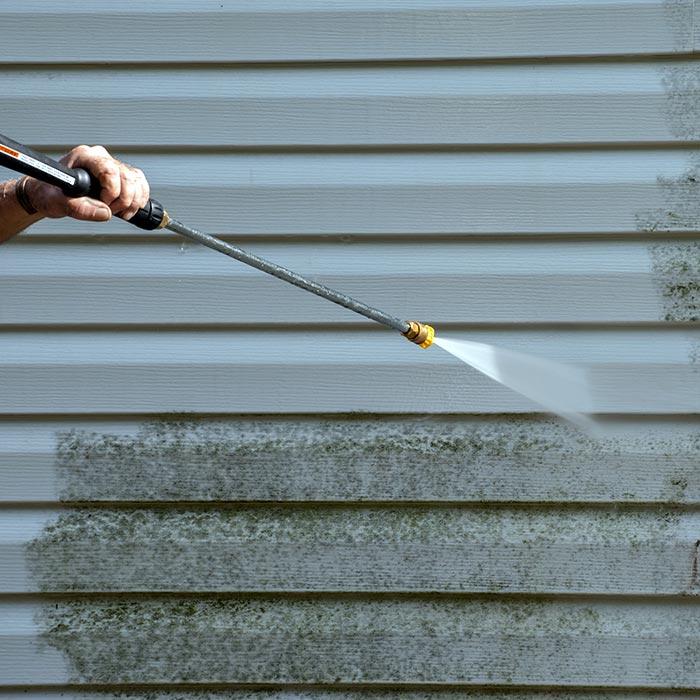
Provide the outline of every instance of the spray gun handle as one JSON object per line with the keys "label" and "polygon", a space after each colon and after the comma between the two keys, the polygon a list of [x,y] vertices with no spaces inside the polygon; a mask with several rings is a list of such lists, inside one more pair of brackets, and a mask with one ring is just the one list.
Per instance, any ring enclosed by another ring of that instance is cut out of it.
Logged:
{"label": "spray gun handle", "polygon": [[[89,196],[99,200],[101,189],[99,181],[86,170],[81,168],[70,168],[7,137],[0,134],[0,165],[35,178],[49,184],[59,187],[67,197],[76,197]],[[127,222],[145,230],[153,230],[160,227],[165,217],[164,209],[158,201],[151,199]]]}

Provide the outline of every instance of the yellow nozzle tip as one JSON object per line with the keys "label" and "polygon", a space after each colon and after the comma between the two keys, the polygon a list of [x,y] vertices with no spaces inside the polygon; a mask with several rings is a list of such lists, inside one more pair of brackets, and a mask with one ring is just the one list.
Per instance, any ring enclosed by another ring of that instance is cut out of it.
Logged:
{"label": "yellow nozzle tip", "polygon": [[429,347],[433,344],[435,333],[434,328],[430,325],[414,321],[408,321],[409,329],[403,334],[407,339],[425,349]]}
{"label": "yellow nozzle tip", "polygon": [[418,345],[422,348],[425,349],[431,346],[434,341],[435,331],[433,327],[427,324],[423,324],[427,329],[428,333],[426,339]]}

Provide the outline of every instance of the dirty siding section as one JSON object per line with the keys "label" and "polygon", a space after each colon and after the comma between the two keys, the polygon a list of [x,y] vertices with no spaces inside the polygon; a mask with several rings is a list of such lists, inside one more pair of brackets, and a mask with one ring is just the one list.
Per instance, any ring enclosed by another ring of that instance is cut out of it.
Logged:
{"label": "dirty siding section", "polygon": [[136,232],[127,226],[45,222],[0,248],[0,699],[309,700],[625,699],[700,697],[700,202],[698,12],[692,0],[512,0],[389,0],[91,1],[59,10],[48,0],[7,0],[0,6],[2,131],[56,155],[79,142],[100,143],[149,173],[154,194],[178,217],[400,315],[434,322],[440,331],[584,365],[596,384],[595,407],[605,418],[602,434],[588,437],[434,350],[425,353],[335,307],[167,234]]}

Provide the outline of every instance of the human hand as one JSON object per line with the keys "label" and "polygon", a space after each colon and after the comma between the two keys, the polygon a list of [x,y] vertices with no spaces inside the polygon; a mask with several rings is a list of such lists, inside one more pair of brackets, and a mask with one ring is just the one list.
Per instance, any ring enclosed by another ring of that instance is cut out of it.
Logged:
{"label": "human hand", "polygon": [[99,180],[102,188],[99,201],[88,197],[67,198],[59,188],[39,181],[30,177],[25,184],[25,192],[30,204],[42,215],[49,218],[69,217],[80,220],[93,221],[107,221],[115,214],[128,221],[149,200],[150,192],[148,183],[142,171],[119,161],[112,157],[104,147],[82,145],[73,149],[59,161],[69,167],[79,167],[87,170]]}

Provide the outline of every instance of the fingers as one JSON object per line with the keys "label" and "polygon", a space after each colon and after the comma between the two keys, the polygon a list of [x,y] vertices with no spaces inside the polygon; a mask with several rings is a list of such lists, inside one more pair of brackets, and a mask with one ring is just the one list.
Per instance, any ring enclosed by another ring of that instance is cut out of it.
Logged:
{"label": "fingers", "polygon": [[28,178],[25,188],[25,194],[34,208],[45,217],[52,218],[60,218],[68,216],[82,220],[105,221],[111,218],[112,212],[105,203],[85,197],[76,199],[67,198],[59,188],[41,182],[33,178]]}
{"label": "fingers", "polygon": [[101,187],[100,199],[109,206],[115,212],[121,210],[112,207],[113,203],[117,203],[122,193],[122,180],[119,162],[113,158],[103,146],[91,146],[82,145],[75,148],[61,160],[69,167],[80,167],[87,170],[98,179]]}
{"label": "fingers", "polygon": [[102,222],[110,219],[112,215],[111,209],[103,202],[86,197],[66,199],[64,215],[78,220]]}
{"label": "fingers", "polygon": [[131,204],[122,211],[120,216],[126,220],[131,219],[138,210],[146,204],[150,196],[150,188],[143,172],[137,168],[132,168],[125,166],[129,169],[134,191],[134,196]]}
{"label": "fingers", "polygon": [[[79,146],[71,151],[62,161],[70,167],[81,167],[86,169],[99,180],[102,190],[100,194],[101,201],[105,203],[114,214],[128,220],[149,200],[149,186],[142,171],[120,162],[112,157],[103,146]],[[91,217],[90,220],[104,220]],[[88,210],[80,209],[84,213]]]}

